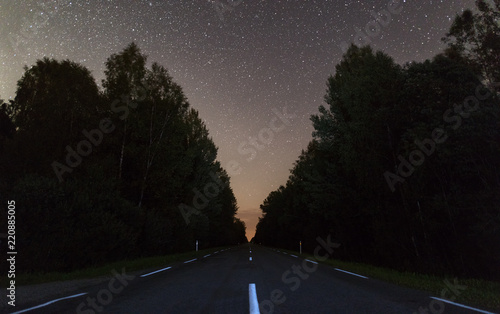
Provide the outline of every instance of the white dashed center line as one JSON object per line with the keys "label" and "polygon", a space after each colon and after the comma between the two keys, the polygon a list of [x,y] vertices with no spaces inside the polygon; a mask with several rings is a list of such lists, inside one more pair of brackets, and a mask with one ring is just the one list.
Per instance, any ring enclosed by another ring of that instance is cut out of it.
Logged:
{"label": "white dashed center line", "polygon": [[249,286],[249,300],[250,314],[260,314],[259,306],[257,297],[256,288],[254,283],[250,283]]}

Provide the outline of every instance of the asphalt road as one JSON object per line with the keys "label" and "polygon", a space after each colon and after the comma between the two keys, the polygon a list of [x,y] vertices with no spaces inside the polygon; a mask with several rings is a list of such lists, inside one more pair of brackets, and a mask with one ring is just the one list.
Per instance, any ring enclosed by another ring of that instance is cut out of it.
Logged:
{"label": "asphalt road", "polygon": [[[277,250],[251,245],[243,245],[205,257],[201,256],[196,260],[170,265],[133,276],[120,270],[111,281],[87,289],[72,295],[61,295],[62,300],[42,300],[39,305],[53,301],[45,306],[27,311],[27,313],[216,313],[258,313],[260,304],[260,313],[420,313],[482,313],[477,311],[432,299],[428,293],[399,287],[376,280],[342,272],[329,266],[314,263]],[[443,289],[449,289],[449,298],[457,287],[452,284],[448,287],[443,282]],[[29,304],[23,308],[32,308],[37,305]],[[16,312],[24,309],[16,307]]]}

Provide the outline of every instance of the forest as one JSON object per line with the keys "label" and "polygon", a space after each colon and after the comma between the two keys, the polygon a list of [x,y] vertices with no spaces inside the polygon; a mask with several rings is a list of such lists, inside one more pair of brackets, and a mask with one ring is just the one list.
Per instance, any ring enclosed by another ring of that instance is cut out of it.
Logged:
{"label": "forest", "polygon": [[[191,107],[181,87],[173,81],[166,68],[156,63],[147,68],[147,57],[134,42],[121,51],[111,55],[105,63],[105,76],[100,89],[88,69],[70,60],[61,61],[45,58],[24,69],[24,74],[18,82],[15,98],[6,104],[1,100],[0,123],[0,190],[4,199],[15,200],[16,216],[16,249],[23,254],[17,255],[17,268],[24,273],[74,270],[119,260],[162,255],[193,250],[198,239],[199,249],[247,242],[244,222],[235,217],[238,208],[228,175],[217,160],[217,148],[197,111]],[[179,208],[179,204],[191,204],[195,193],[208,187],[214,180],[221,183],[204,205],[186,220]]]}
{"label": "forest", "polygon": [[466,10],[455,18],[449,31],[443,38],[446,48],[430,60],[399,65],[388,55],[368,47],[351,46],[328,79],[325,103],[311,119],[314,129],[313,138],[293,166],[286,184],[271,192],[261,205],[262,213],[253,242],[276,247],[298,250],[300,240],[304,251],[313,252],[318,245],[317,237],[330,238],[340,245],[333,253],[332,258],[393,268],[403,271],[499,280],[500,250],[500,42],[500,2],[477,1],[475,10]]}

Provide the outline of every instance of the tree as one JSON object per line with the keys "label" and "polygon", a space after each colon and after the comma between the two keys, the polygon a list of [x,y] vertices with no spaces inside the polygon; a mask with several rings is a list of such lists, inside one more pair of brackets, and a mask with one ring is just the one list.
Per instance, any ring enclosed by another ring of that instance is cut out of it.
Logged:
{"label": "tree", "polygon": [[15,132],[15,126],[10,116],[9,115],[7,108],[7,104],[4,103],[2,99],[0,99],[0,103],[1,107],[0,112],[0,151],[3,150],[4,142],[8,139],[6,138],[12,139]]}
{"label": "tree", "polygon": [[[230,183],[230,178],[217,160],[217,148],[210,137],[208,129],[196,110],[191,108],[180,86],[173,81],[166,68],[156,63],[147,69],[145,56],[133,42],[121,52],[110,57],[106,63],[104,91],[100,93],[90,72],[82,66],[68,60],[60,61],[45,58],[28,68],[19,82],[15,101],[0,111],[0,139],[5,148],[0,151],[0,189],[15,198],[20,220],[24,222],[19,230],[19,246],[26,254],[18,261],[25,271],[67,271],[122,259],[165,254],[191,250],[195,240],[201,240],[200,248],[246,242],[244,223],[234,217],[238,209]],[[206,202],[187,227],[177,205],[183,202],[191,203],[194,193],[203,193]],[[67,167],[72,174],[59,181],[50,166],[55,160],[72,163]],[[97,131],[103,120],[109,127],[106,132]]]}
{"label": "tree", "polygon": [[45,58],[37,61],[35,65],[29,68],[25,67],[25,72],[23,76],[18,82],[16,96],[12,104],[13,120],[17,128],[16,145],[17,149],[10,152],[10,166],[4,169],[6,174],[12,171],[19,171],[23,173],[35,173],[54,174],[51,164],[55,161],[64,159],[70,149],[76,149],[75,144],[84,139],[83,131],[98,123],[104,111],[102,107],[97,86],[89,70],[82,66],[69,60],[59,61],[52,59]]}
{"label": "tree", "polygon": [[[146,67],[147,56],[141,53],[139,48],[135,43],[131,43],[121,53],[111,55],[106,62],[105,78],[102,83],[105,90],[104,95],[107,103],[109,103],[113,112],[119,114],[119,119],[124,121],[122,128],[121,143],[119,150],[119,162],[117,174],[118,178],[121,178],[123,165],[125,156],[125,148],[128,134],[127,129],[130,111],[137,108],[139,102],[143,100],[147,91],[143,85],[147,70]],[[119,120],[115,119],[116,123]]]}
{"label": "tree", "polygon": [[242,243],[247,243],[248,241],[245,234],[246,232],[246,226],[244,222],[237,218],[234,219],[233,228],[233,233],[232,237],[233,241],[239,244]]}
{"label": "tree", "polygon": [[500,0],[493,0],[491,4],[487,1],[483,0],[476,0],[477,14],[469,9],[464,11],[461,15],[457,15],[449,31],[443,39],[444,43],[448,43],[447,55],[452,56],[457,54],[466,60],[468,64],[489,82],[491,88],[493,83],[500,82],[500,26],[499,22],[500,16]]}
{"label": "tree", "polygon": [[[404,248],[411,247],[410,240],[412,232],[408,218],[409,214],[404,202],[404,198],[398,200],[387,188],[386,181],[380,176],[388,169],[393,169],[395,162],[395,144],[393,139],[404,122],[399,120],[395,113],[401,111],[401,97],[403,73],[400,67],[388,56],[380,52],[373,52],[370,47],[357,47],[352,45],[345,54],[343,59],[336,67],[335,75],[328,79],[328,89],[325,98],[328,107],[320,106],[320,114],[311,117],[315,129],[313,136],[318,143],[318,147],[330,160],[330,168],[336,169],[333,173],[335,177],[329,180],[337,180],[344,185],[335,189],[347,198],[340,197],[335,205],[336,217],[343,217],[361,226],[356,233],[346,230],[340,232],[345,243],[351,247],[351,256],[367,256],[366,247],[378,254],[387,248],[374,248],[373,241],[379,237],[393,237],[389,231],[377,227],[389,218],[388,212],[392,214],[392,219],[397,219],[393,233],[398,227],[409,233],[401,238],[397,245]],[[398,202],[406,215],[401,215],[401,209],[394,208],[393,202]]]}
{"label": "tree", "polygon": [[[482,82],[463,59],[444,53],[423,62],[398,66],[386,55],[366,47],[351,46],[327,83],[326,105],[319,107],[319,114],[311,116],[314,128],[313,139],[297,160],[285,185],[270,193],[261,206],[263,217],[259,219],[254,242],[293,249],[300,238],[308,248],[314,248],[316,236],[329,235],[342,246],[334,252],[337,257],[405,270],[486,278],[499,277],[494,267],[500,260],[494,248],[500,245],[498,201],[500,197],[500,132],[498,98]],[[393,171],[399,182],[389,182],[385,174]]]}

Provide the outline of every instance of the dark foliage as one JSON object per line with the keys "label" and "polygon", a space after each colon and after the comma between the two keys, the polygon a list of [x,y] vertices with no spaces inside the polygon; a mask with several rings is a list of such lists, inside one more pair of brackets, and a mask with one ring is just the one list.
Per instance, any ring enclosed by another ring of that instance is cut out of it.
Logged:
{"label": "dark foliage", "polygon": [[491,19],[498,18],[499,2],[495,1],[496,8],[486,6],[484,1],[477,1],[479,13],[466,12],[457,18],[447,38],[450,45],[446,52],[422,63],[412,63],[400,68],[389,56],[368,47],[351,46],[327,83],[326,105],[319,108],[319,113],[311,118],[315,130],[312,141],[296,162],[286,185],[271,193],[261,206],[263,215],[258,224],[254,242],[296,249],[300,240],[306,249],[312,252],[317,245],[316,238],[329,236],[342,246],[334,251],[333,257],[391,267],[401,270],[485,278],[500,280],[498,268],[500,261],[500,106],[497,92],[491,82],[498,79],[498,26],[494,26]]}
{"label": "dark foliage", "polygon": [[[227,175],[216,160],[217,149],[197,111],[191,108],[180,86],[175,83],[165,68],[155,63],[146,69],[146,57],[133,42],[121,52],[107,59],[103,91],[99,91],[94,79],[86,68],[69,60],[61,61],[46,58],[27,69],[19,81],[15,100],[0,111],[0,187],[4,195],[16,201],[17,247],[23,254],[18,256],[18,269],[26,272],[49,271],[67,271],[127,258],[157,255],[193,250],[198,239],[201,248],[246,242],[244,224],[235,217],[237,206]],[[220,190],[188,225],[177,207],[182,203],[190,204],[195,189],[202,190],[215,176],[226,183]]]}

